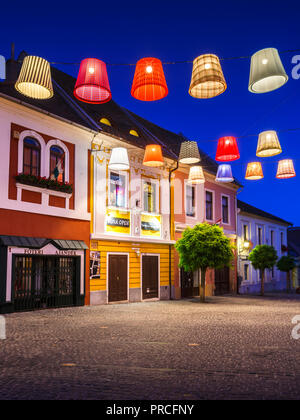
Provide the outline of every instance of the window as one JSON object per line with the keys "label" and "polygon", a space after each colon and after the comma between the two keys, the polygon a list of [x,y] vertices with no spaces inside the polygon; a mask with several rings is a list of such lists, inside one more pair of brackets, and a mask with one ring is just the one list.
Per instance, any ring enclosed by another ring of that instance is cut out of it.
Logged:
{"label": "window", "polygon": [[283,239],[284,235],[282,231],[280,234],[281,248],[282,248],[284,244],[283,243]]}
{"label": "window", "polygon": [[186,184],[186,216],[191,217],[196,217],[195,200],[195,195],[196,191],[195,186],[193,186]]}
{"label": "window", "polygon": [[270,245],[273,246],[274,246],[274,232],[275,231],[271,230],[270,235]]}
{"label": "window", "polygon": [[249,239],[249,230],[248,225],[243,225],[243,235],[244,241],[248,241]]}
{"label": "window", "polygon": [[258,227],[258,245],[262,245],[262,228],[260,227]]}
{"label": "window", "polygon": [[126,175],[124,175],[114,172],[110,172],[109,185],[109,205],[111,206],[125,208],[127,203],[126,196]]}
{"label": "window", "polygon": [[65,154],[63,150],[60,147],[56,146],[52,146],[50,149],[50,175],[51,179],[55,179],[61,182],[65,182]]}
{"label": "window", "polygon": [[222,196],[222,222],[226,224],[230,223],[229,222],[229,201],[228,197],[224,196]]}
{"label": "window", "polygon": [[41,153],[41,149],[40,144],[37,140],[28,137],[24,139],[23,162],[23,173],[26,174],[31,175],[40,176],[40,169]]}
{"label": "window", "polygon": [[244,266],[244,279],[245,281],[249,280],[249,266],[250,265],[246,264]]}
{"label": "window", "polygon": [[158,197],[157,190],[158,186],[155,182],[147,181],[143,181],[143,209],[145,212],[152,213],[156,213],[158,208]]}
{"label": "window", "polygon": [[213,193],[208,191],[206,191],[206,219],[209,220],[213,220]]}

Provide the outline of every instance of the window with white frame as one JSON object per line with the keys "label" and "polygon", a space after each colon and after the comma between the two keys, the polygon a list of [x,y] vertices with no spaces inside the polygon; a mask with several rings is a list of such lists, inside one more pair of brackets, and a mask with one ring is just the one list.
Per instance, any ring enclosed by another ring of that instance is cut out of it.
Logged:
{"label": "window with white frame", "polygon": [[212,221],[213,219],[213,193],[210,191],[206,191],[206,220],[208,220]]}
{"label": "window with white frame", "polygon": [[196,188],[195,186],[186,184],[185,197],[185,208],[186,216],[191,217],[196,217]]}
{"label": "window with white frame", "polygon": [[249,236],[249,226],[246,224],[244,224],[243,227],[243,237],[244,241],[248,241],[250,239]]}
{"label": "window with white frame", "polygon": [[275,241],[274,242],[275,235],[274,230],[271,230],[270,233],[270,245],[274,247]]}
{"label": "window with white frame", "polygon": [[247,281],[249,280],[249,264],[244,264],[244,280]]}
{"label": "window with white frame", "polygon": [[158,213],[159,211],[159,184],[158,182],[154,180],[145,179],[142,181],[143,203],[143,211],[149,213]]}
{"label": "window with white frame", "polygon": [[229,224],[229,197],[227,196],[222,196],[222,222],[225,224]]}
{"label": "window with white frame", "polygon": [[263,243],[263,229],[262,227],[258,227],[257,230],[257,239],[258,245],[262,245]]}
{"label": "window with white frame", "polygon": [[109,176],[109,199],[108,201],[110,206],[123,208],[127,208],[127,174],[115,171],[110,171]]}

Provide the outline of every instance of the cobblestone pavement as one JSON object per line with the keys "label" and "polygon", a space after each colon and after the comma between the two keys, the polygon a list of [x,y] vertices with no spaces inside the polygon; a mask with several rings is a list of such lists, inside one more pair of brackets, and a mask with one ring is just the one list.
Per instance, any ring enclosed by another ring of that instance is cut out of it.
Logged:
{"label": "cobblestone pavement", "polygon": [[0,399],[181,399],[300,399],[300,342],[291,338],[292,318],[300,314],[300,301],[296,296],[292,298],[275,296],[267,298],[253,297],[233,297],[211,298],[204,306],[195,300],[187,300],[171,302],[154,302],[52,310],[6,315],[7,340],[0,340]]}

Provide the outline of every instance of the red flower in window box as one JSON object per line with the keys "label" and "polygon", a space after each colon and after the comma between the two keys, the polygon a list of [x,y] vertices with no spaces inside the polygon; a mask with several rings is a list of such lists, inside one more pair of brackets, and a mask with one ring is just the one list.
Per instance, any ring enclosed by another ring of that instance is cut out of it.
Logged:
{"label": "red flower in window box", "polygon": [[19,183],[27,185],[35,186],[41,188],[43,188],[53,190],[70,194],[72,194],[73,190],[73,186],[71,184],[58,181],[54,179],[43,177],[32,175],[21,173],[16,176],[16,181]]}

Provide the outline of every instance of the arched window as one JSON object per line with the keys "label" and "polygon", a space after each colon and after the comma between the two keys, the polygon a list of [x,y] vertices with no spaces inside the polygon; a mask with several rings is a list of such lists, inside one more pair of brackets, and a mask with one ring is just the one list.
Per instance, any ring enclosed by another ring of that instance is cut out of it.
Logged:
{"label": "arched window", "polygon": [[25,137],[23,144],[23,173],[30,175],[40,176],[41,156],[41,147],[39,142],[33,138]]}
{"label": "arched window", "polygon": [[50,149],[50,175],[51,179],[55,179],[59,181],[60,182],[65,182],[65,153],[60,147],[56,146],[52,146]]}

